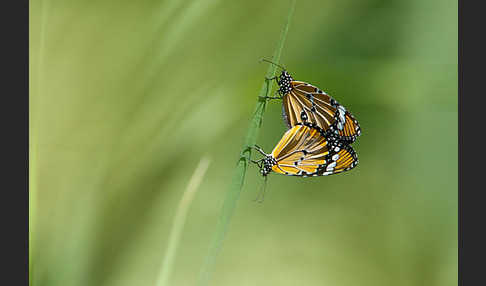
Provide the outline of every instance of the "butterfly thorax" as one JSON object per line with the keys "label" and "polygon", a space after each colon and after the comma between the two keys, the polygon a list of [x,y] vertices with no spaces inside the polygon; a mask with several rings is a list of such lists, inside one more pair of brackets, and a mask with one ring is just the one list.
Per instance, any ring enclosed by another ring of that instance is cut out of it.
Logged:
{"label": "butterfly thorax", "polygon": [[290,74],[287,71],[283,70],[281,74],[278,81],[279,88],[278,92],[281,94],[285,94],[289,93],[292,89],[292,87],[291,83],[293,80],[293,79]]}
{"label": "butterfly thorax", "polygon": [[263,176],[265,176],[269,174],[272,170],[272,167],[277,164],[277,162],[275,158],[271,155],[267,155],[264,159],[263,157],[263,163],[260,171]]}

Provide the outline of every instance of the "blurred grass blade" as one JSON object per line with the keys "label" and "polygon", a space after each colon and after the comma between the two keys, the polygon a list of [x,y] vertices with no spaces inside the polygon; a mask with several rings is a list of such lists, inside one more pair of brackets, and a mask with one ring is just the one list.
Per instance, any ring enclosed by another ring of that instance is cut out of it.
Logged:
{"label": "blurred grass blade", "polygon": [[[270,94],[273,81],[265,80],[261,89],[253,116],[250,123],[241,155],[238,161],[232,181],[227,192],[218,223],[215,235],[200,274],[198,285],[202,286],[208,284],[218,254],[221,249],[223,241],[233,214],[241,191],[243,186],[247,169],[251,154],[250,147],[256,144],[257,137],[262,123],[267,101],[265,97],[269,96]],[[273,62],[279,63],[281,54],[295,6],[295,0],[292,0],[287,19],[280,36],[279,42],[272,58]],[[266,76],[269,78],[275,76],[276,67],[270,64]]]}
{"label": "blurred grass blade", "polygon": [[179,203],[174,220],[169,239],[167,250],[163,261],[161,270],[157,281],[156,286],[162,286],[171,285],[168,283],[174,263],[175,253],[176,253],[189,208],[195,196],[197,190],[209,166],[210,162],[209,158],[203,157],[200,161],[190,180],[184,193]]}
{"label": "blurred grass blade", "polygon": [[30,66],[29,84],[32,88],[32,82],[35,86],[29,94],[29,165],[28,169],[29,175],[29,232],[28,241],[29,245],[28,249],[29,285],[34,285],[34,266],[35,234],[37,207],[37,190],[38,162],[39,152],[38,143],[39,117],[36,109],[42,92],[43,76],[43,72],[45,57],[46,33],[46,29],[48,13],[49,1],[46,0],[41,2],[41,9],[39,35],[39,45],[37,57],[37,64],[35,77],[33,77],[32,70],[32,63]]}

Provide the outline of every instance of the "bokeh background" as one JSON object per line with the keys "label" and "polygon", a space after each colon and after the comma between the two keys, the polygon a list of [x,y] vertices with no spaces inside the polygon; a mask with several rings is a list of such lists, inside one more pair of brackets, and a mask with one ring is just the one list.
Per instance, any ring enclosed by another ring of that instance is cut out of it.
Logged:
{"label": "bokeh background", "polygon": [[[192,203],[178,249],[170,285],[195,285],[214,233],[215,227],[268,65],[257,60],[272,56],[291,1],[152,0],[138,1],[76,1],[44,0],[30,2],[31,228],[31,281],[33,285],[104,285],[109,286],[154,285],[160,269],[176,208],[192,173],[204,155],[212,161]],[[457,285],[457,1],[448,0],[366,0],[320,1],[298,0],[281,61],[296,78],[319,86],[348,108],[360,122],[362,134],[354,145],[361,163],[353,170],[336,176],[313,178],[270,176],[264,204],[253,202],[263,181],[255,166],[251,166],[210,285]],[[269,103],[258,142],[269,153],[285,131],[279,102]]]}

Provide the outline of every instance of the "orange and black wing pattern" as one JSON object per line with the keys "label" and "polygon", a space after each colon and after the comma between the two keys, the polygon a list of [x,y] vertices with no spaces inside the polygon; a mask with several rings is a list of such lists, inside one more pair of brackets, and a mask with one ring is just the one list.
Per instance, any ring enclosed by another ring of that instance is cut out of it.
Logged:
{"label": "orange and black wing pattern", "polygon": [[361,132],[358,121],[340,104],[326,93],[314,86],[305,82],[292,80],[283,97],[283,115],[289,129],[299,123],[308,123],[322,130],[328,137],[337,139],[348,144],[354,142]]}
{"label": "orange and black wing pattern", "polygon": [[358,164],[358,160],[357,155],[353,148],[349,145],[345,145],[341,148],[337,147],[339,151],[334,153],[329,157],[336,159],[327,166],[323,167],[317,171],[319,175],[328,175],[335,174],[350,170],[354,168]]}
{"label": "orange and black wing pattern", "polygon": [[286,175],[307,177],[308,176],[316,176],[329,175],[352,169],[356,166],[358,161],[356,154],[352,148],[344,144],[329,141],[326,137],[322,135],[319,129],[299,123],[287,131],[283,136],[270,155],[273,159],[272,168],[274,172]]}

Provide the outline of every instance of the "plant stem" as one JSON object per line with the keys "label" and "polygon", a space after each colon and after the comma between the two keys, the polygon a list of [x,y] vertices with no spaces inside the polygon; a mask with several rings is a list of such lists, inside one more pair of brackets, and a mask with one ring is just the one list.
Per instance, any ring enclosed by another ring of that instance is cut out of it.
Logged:
{"label": "plant stem", "polygon": [[[216,229],[215,235],[199,277],[198,285],[203,286],[208,285],[210,277],[212,273],[216,259],[222,247],[223,241],[227,232],[230,220],[233,214],[243,186],[247,169],[251,154],[251,147],[256,144],[257,137],[262,124],[264,113],[266,109],[267,98],[270,94],[273,81],[265,80],[259,94],[257,102],[245,140],[243,148],[235,170],[235,172],[225,198],[218,223]],[[272,59],[275,64],[279,62],[284,43],[286,38],[291,18],[293,14],[296,0],[292,0],[291,6],[278,43]],[[274,65],[269,65],[266,77],[270,78],[275,76],[276,68]]]}

